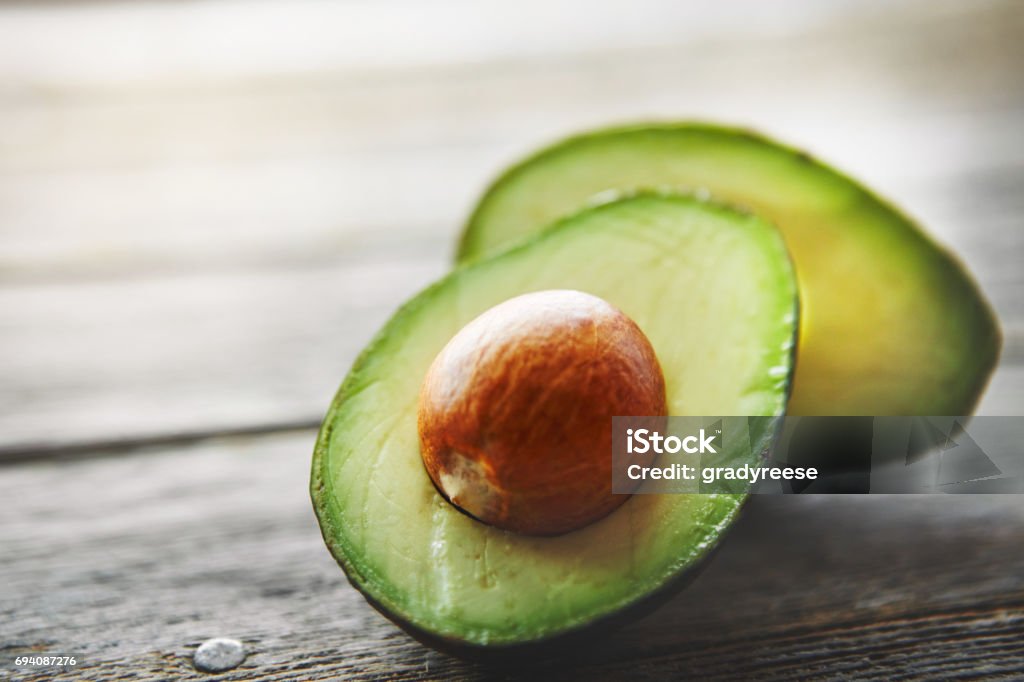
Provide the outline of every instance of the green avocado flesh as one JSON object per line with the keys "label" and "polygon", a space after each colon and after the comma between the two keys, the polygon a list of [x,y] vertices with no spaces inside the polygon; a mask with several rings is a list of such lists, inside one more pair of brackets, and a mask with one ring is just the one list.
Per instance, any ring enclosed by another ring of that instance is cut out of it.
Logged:
{"label": "green avocado flesh", "polygon": [[696,199],[665,195],[640,195],[587,210],[508,250],[457,270],[424,291],[401,308],[360,356],[338,392],[321,429],[314,453],[311,494],[326,543],[353,583],[384,613],[416,634],[459,646],[480,647],[531,644],[593,624],[667,587],[706,556],[738,511],[744,495],[716,494],[636,495],[608,516],[577,531],[555,537],[525,536],[498,530],[460,512],[436,491],[421,463],[417,427],[417,399],[425,373],[438,352],[464,325],[492,306],[525,292],[572,288],[604,298],[632,318],[651,341],[665,375],[670,415],[779,415],[785,410],[796,330],[796,280],[779,232],[761,219]]}
{"label": "green avocado flesh", "polygon": [[617,128],[576,137],[544,150],[509,170],[491,186],[476,208],[463,236],[458,260],[472,261],[541,228],[608,192],[662,187],[702,194],[748,209],[780,227],[793,258],[800,286],[801,312],[798,365],[788,412],[795,415],[967,415],[974,407],[999,356],[1000,334],[991,309],[964,269],[899,212],[853,181],[797,151],[743,131],[700,124],[679,124]]}

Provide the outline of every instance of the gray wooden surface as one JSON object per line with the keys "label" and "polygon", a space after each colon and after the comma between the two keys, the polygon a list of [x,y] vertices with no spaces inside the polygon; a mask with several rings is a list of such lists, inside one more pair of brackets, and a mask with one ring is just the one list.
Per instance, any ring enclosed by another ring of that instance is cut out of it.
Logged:
{"label": "gray wooden surface", "polygon": [[[29,650],[82,653],[86,680],[192,676],[188,653],[208,635],[241,637],[255,653],[230,679],[475,677],[509,672],[460,662],[422,648],[374,613],[346,583],[317,536],[305,489],[313,429],[352,358],[396,305],[446,270],[462,218],[487,180],[507,162],[538,144],[587,126],[640,118],[707,118],[748,125],[805,147],[890,196],[962,256],[998,309],[1006,337],[1005,357],[979,410],[989,415],[1024,412],[1024,4],[1017,2],[808,2],[687,4],[662,0],[279,2],[2,3],[0,11],[0,657]],[[759,499],[706,573],[662,611],[587,650],[547,664],[534,677],[856,677],[1024,675],[1024,505],[1015,497],[871,499]]]}
{"label": "gray wooden surface", "polygon": [[[255,653],[226,679],[438,679],[519,676],[514,669],[461,662],[422,647],[377,614],[345,580],[324,548],[304,489],[311,432],[255,438],[227,438],[196,445],[155,449],[130,456],[87,458],[57,466],[43,462],[19,465],[0,476],[0,497],[19,511],[4,523],[0,571],[5,592],[0,608],[2,654],[29,649],[80,654],[82,680],[204,678],[191,668],[190,654],[204,638],[223,635],[241,639]],[[626,679],[842,676],[887,680],[902,674],[932,677],[976,672],[1024,674],[1024,507],[1016,497],[957,496],[831,497],[755,498],[713,562],[694,583],[650,617],[580,651],[575,649],[523,676],[546,679]]]}

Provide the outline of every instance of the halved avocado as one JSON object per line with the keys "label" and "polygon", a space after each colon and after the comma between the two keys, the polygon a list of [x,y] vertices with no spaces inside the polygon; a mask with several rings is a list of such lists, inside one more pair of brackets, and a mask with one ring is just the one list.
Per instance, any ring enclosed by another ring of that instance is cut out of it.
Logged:
{"label": "halved avocado", "polygon": [[[664,373],[670,415],[779,415],[786,405],[797,325],[796,281],[778,230],[759,218],[686,197],[642,195],[587,210],[498,255],[461,268],[419,294],[398,311],[356,361],[324,419],[313,457],[311,493],[326,544],[352,581],[378,609],[421,639],[461,651],[500,650],[543,642],[607,620],[677,582],[707,556],[736,515],[744,495],[700,494],[635,495],[611,514],[579,530],[555,537],[526,536],[499,530],[463,514],[439,494],[422,466],[417,429],[417,399],[424,376],[437,353],[464,325],[489,308],[519,294],[546,289],[574,289],[602,297],[633,319],[651,342]],[[757,453],[772,435],[767,427],[750,437]]]}
{"label": "halved avocado", "polygon": [[997,361],[1001,342],[994,313],[962,265],[922,233],[907,217],[852,180],[800,152],[745,131],[703,124],[664,124],[615,128],[575,137],[545,149],[511,168],[486,191],[464,231],[457,259],[469,262],[539,230],[605,193],[646,188],[664,188],[703,193],[754,212],[779,226],[795,262],[800,287],[801,319],[798,365],[788,412],[794,415],[969,415]]}

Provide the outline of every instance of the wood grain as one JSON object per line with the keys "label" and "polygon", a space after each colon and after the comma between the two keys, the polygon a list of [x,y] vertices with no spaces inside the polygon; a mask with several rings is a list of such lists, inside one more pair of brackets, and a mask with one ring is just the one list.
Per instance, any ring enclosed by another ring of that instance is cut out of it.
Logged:
{"label": "wood grain", "polygon": [[311,432],[282,436],[219,439],[196,445],[54,464],[27,464],[5,469],[0,477],[0,498],[10,510],[0,530],[0,655],[6,659],[25,651],[76,652],[84,662],[74,679],[202,679],[191,667],[190,654],[205,637],[226,636],[242,639],[252,653],[242,667],[220,679],[482,679],[496,675],[545,679],[784,678],[856,677],[860,679],[947,677],[962,674],[1024,676],[1024,502],[1011,496],[819,496],[755,499],[717,557],[694,583],[648,619],[526,670],[465,662],[425,649],[371,609],[343,577],[319,537],[306,491]]}
{"label": "wood grain", "polygon": [[247,271],[149,277],[127,284],[119,279],[0,289],[0,377],[0,441],[8,454],[115,438],[134,439],[318,421],[354,357],[401,302],[443,272],[443,266],[396,255],[390,259],[376,259],[255,273]]}

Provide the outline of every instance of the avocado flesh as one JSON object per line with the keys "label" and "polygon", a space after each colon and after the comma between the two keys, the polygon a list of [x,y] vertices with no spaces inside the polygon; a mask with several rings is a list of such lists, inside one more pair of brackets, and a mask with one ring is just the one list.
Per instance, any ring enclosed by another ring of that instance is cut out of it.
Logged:
{"label": "avocado flesh", "polygon": [[754,212],[777,225],[783,233],[796,267],[800,287],[801,321],[797,370],[788,412],[794,415],[954,415],[971,413],[997,361],[1001,342],[997,323],[988,304],[961,264],[923,234],[909,219],[852,180],[797,151],[744,131],[701,124],[679,124],[616,128],[576,137],[541,151],[506,172],[485,193],[466,227],[458,256],[461,263],[475,259],[527,234],[534,233],[603,193],[662,187],[705,194]]}
{"label": "avocado flesh", "polygon": [[[761,219],[685,197],[639,196],[588,210],[492,258],[461,268],[419,294],[397,312],[354,364],[326,416],[314,451],[311,492],[325,542],[353,582],[377,608],[421,638],[477,649],[536,643],[599,622],[671,584],[706,556],[738,511],[743,495],[636,495],[608,516],[577,531],[556,537],[525,536],[502,531],[470,518],[440,496],[421,464],[417,428],[417,398],[425,373],[439,350],[469,321],[492,306],[522,293],[547,289],[574,289],[600,296],[630,315],[650,340],[664,372],[671,415],[779,415],[785,409],[796,329],[796,281],[778,231]],[[757,433],[754,453],[768,443],[769,432]]]}

